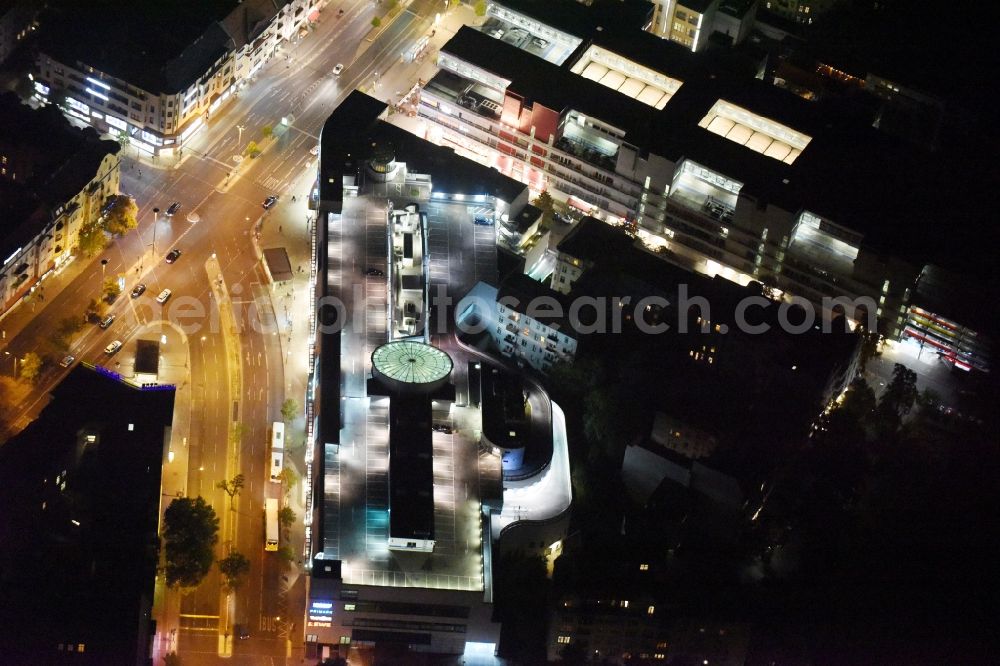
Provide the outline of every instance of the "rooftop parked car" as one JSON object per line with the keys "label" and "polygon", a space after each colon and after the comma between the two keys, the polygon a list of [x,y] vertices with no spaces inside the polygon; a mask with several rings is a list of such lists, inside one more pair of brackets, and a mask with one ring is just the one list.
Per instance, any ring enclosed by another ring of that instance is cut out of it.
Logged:
{"label": "rooftop parked car", "polygon": [[262,205],[265,210],[272,208],[278,201],[278,195],[270,195],[263,201]]}
{"label": "rooftop parked car", "polygon": [[100,321],[99,325],[101,329],[106,329],[110,327],[116,318],[116,314],[110,314]]}
{"label": "rooftop parked car", "polygon": [[173,249],[167,254],[165,259],[166,263],[171,264],[175,262],[181,255],[181,251],[178,249]]}
{"label": "rooftop parked car", "polygon": [[172,216],[177,213],[180,208],[181,204],[178,202],[172,202],[166,211],[166,216]]}
{"label": "rooftop parked car", "polygon": [[105,348],[104,352],[108,355],[112,355],[119,351],[123,344],[120,340],[114,340]]}
{"label": "rooftop parked car", "polygon": [[145,292],[146,288],[145,284],[140,283],[135,286],[131,291],[131,296],[133,299],[139,297]]}

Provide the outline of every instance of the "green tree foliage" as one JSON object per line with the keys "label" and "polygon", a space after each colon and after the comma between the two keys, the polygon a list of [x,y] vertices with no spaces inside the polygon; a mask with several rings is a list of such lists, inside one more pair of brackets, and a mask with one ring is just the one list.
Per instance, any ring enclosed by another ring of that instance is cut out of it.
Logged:
{"label": "green tree foliage", "polygon": [[85,314],[88,320],[92,321],[98,319],[103,318],[108,308],[108,304],[103,300],[91,299],[85,311]]}
{"label": "green tree foliage", "polygon": [[286,569],[290,567],[295,561],[295,554],[291,547],[287,545],[283,545],[278,549],[277,554],[282,567]]}
{"label": "green tree foliage", "polygon": [[282,403],[281,410],[281,414],[284,421],[289,422],[294,420],[299,413],[300,407],[298,403],[295,399],[289,398]]}
{"label": "green tree foliage", "polygon": [[377,28],[381,26],[382,22],[380,18],[376,16],[376,17],[372,17],[371,24],[373,28]]}
{"label": "green tree foliage", "polygon": [[892,378],[881,397],[875,410],[875,425],[883,436],[894,432],[899,428],[903,417],[910,412],[919,393],[916,387],[916,373],[898,362],[894,367]]}
{"label": "green tree foliage", "polygon": [[225,558],[218,560],[219,571],[223,574],[225,580],[224,585],[226,589],[231,590],[237,589],[250,569],[250,562],[248,558],[240,552],[232,550]]}
{"label": "green tree foliage", "polygon": [[540,227],[546,229],[550,228],[552,223],[555,210],[555,203],[551,195],[546,191],[542,191],[531,203],[542,211]]}
{"label": "green tree foliage", "polygon": [[20,378],[29,383],[34,383],[38,378],[41,372],[43,365],[43,360],[36,352],[29,352],[21,359],[20,366]]}
{"label": "green tree foliage", "polygon": [[214,559],[212,550],[218,539],[218,526],[219,520],[212,507],[200,496],[196,498],[178,498],[172,501],[164,513],[163,526],[163,537],[166,566],[166,583],[172,587],[193,587],[198,585],[211,568]]}
{"label": "green tree foliage", "polygon": [[124,149],[130,145],[131,141],[129,134],[126,131],[122,130],[115,135],[115,139],[119,142]]}
{"label": "green tree foliage", "polygon": [[229,435],[230,437],[230,443],[234,446],[238,446],[241,444],[245,429],[242,423],[234,423],[231,427]]}
{"label": "green tree foliage", "polygon": [[295,486],[299,481],[299,476],[291,466],[285,464],[279,477],[283,487],[286,496],[291,493]]}
{"label": "green tree foliage", "polygon": [[258,144],[254,141],[250,141],[247,145],[244,151],[244,154],[252,158],[255,158],[261,154],[261,150]]}
{"label": "green tree foliage", "polygon": [[[483,0],[477,0],[474,7],[476,17],[485,17],[487,10],[487,3]],[[455,2],[453,1],[452,5],[454,6]]]}
{"label": "green tree foliage", "polygon": [[98,220],[94,220],[83,225],[80,229],[77,240],[79,251],[84,257],[89,257],[103,250],[107,244],[107,238],[102,223]]}
{"label": "green tree foliage", "polygon": [[261,132],[262,139],[267,140],[273,136],[273,125],[266,125],[262,127]]}
{"label": "green tree foliage", "polygon": [[230,510],[234,510],[234,502],[235,496],[239,494],[245,483],[245,479],[243,474],[237,474],[230,480],[221,480],[216,483],[216,488],[223,490],[229,497],[230,501]]}
{"label": "green tree foliage", "polygon": [[289,528],[294,524],[297,516],[292,508],[288,506],[284,506],[279,510],[278,517],[279,521],[284,527]]}
{"label": "green tree foliage", "polygon": [[104,219],[104,230],[111,235],[120,237],[137,227],[138,207],[134,199],[126,195],[114,195],[108,199],[115,202]]}
{"label": "green tree foliage", "polygon": [[102,294],[105,301],[111,303],[120,295],[121,291],[117,279],[109,277],[104,280],[102,290]]}

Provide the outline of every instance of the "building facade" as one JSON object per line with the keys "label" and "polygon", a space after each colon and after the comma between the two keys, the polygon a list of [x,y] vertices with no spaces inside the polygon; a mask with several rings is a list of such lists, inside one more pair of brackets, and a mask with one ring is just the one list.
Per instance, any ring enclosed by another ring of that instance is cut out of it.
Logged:
{"label": "building facade", "polygon": [[[42,45],[35,62],[34,75],[35,96],[39,101],[59,103],[71,117],[116,137],[127,137],[128,144],[149,155],[174,155],[279,50],[282,43],[297,36],[316,16],[318,0],[292,0],[284,4],[254,0],[248,2],[214,3],[219,10],[214,17],[210,11],[188,13],[182,18],[165,18],[168,22],[188,21],[193,40],[187,44],[151,45],[144,68],[109,56],[106,47],[87,40],[74,39],[79,21],[103,34],[112,45],[129,51],[139,46],[130,42],[119,44],[120,23],[106,24],[105,17],[91,14],[83,7],[80,14],[55,14],[43,23]],[[144,19],[129,12],[124,20],[142,23]]]}
{"label": "building facade", "polygon": [[35,29],[35,20],[38,10],[27,0],[5,0],[0,3],[0,63],[4,62],[23,39]]}
{"label": "building facade", "polygon": [[58,114],[46,109],[34,110],[22,105],[12,94],[0,100],[0,116],[21,129],[19,133],[9,133],[0,138],[0,197],[4,213],[0,228],[0,315],[10,309],[52,271],[69,261],[78,248],[81,229],[97,221],[108,197],[119,192],[120,166],[120,145],[115,141],[101,140],[90,130],[75,130]]}
{"label": "building facade", "polygon": [[[889,187],[884,176],[900,149],[870,124],[834,118],[826,110],[765,83],[704,71],[670,44],[660,42],[655,58],[638,31],[631,51],[606,30],[587,36],[574,58],[557,65],[529,50],[466,27],[441,49],[437,62],[441,71],[422,89],[420,109],[429,139],[448,142],[539,191],[547,190],[574,208],[613,223],[635,225],[639,239],[682,267],[742,283],[760,281],[781,298],[800,297],[821,306],[825,297],[875,301],[883,333],[894,340],[901,336],[912,288],[920,272],[919,260],[891,253],[892,244],[875,222],[881,217],[902,215],[906,189],[898,180]],[[461,102],[474,93],[491,100],[502,110],[497,113]],[[858,166],[848,175],[834,165],[846,163]],[[859,155],[845,155],[846,145],[860,146]],[[857,320],[868,313],[851,307],[849,315]],[[861,197],[857,192],[883,189]]]}

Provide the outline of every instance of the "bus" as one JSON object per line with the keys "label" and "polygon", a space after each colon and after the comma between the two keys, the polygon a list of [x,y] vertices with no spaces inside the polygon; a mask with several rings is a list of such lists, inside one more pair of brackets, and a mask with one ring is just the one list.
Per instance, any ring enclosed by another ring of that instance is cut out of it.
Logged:
{"label": "bus", "polygon": [[284,422],[273,422],[271,430],[271,449],[270,482],[280,483],[283,466],[284,442]]}
{"label": "bus", "polygon": [[265,533],[265,551],[277,551],[279,543],[278,504],[278,500],[271,498],[265,498],[265,516],[266,520]]}

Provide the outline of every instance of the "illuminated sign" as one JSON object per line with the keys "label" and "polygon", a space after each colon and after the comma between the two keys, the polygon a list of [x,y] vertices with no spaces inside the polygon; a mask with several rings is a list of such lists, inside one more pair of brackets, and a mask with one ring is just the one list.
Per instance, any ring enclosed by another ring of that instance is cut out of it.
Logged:
{"label": "illuminated sign", "polygon": [[332,624],[333,610],[333,603],[322,601],[311,601],[308,614],[308,626],[323,627],[330,627]]}
{"label": "illuminated sign", "polygon": [[102,81],[99,80],[92,77],[87,77],[86,80],[90,83],[103,88],[106,90],[110,90],[110,86]]}

